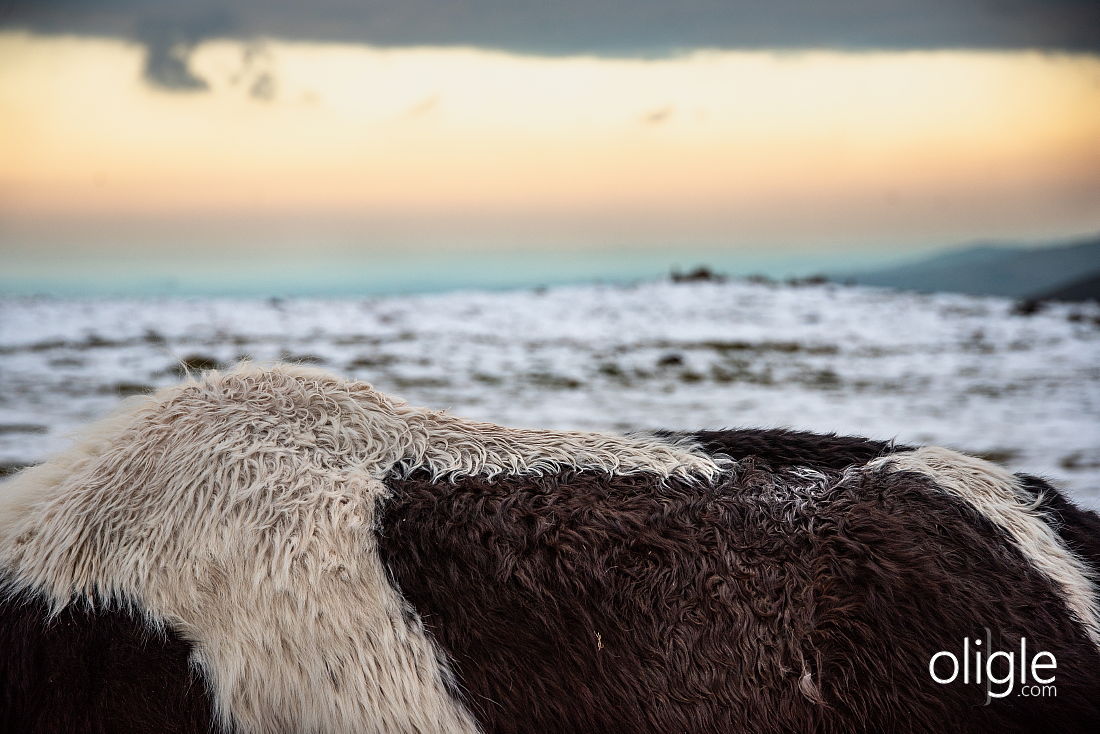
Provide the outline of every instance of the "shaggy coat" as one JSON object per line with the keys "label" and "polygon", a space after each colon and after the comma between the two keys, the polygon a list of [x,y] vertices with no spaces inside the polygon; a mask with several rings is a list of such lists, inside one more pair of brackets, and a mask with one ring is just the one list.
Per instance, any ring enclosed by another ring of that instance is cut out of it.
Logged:
{"label": "shaggy coat", "polygon": [[[739,430],[633,436],[504,428],[409,406],[361,384],[302,367],[245,365],[136,400],[91,430],[74,448],[0,486],[0,732],[360,732],[377,734],[767,732],[1093,731],[1100,718],[1100,521],[1043,482],[949,450],[783,431]],[[928,664],[938,650],[960,653],[963,640],[985,640],[986,649],[1018,651],[1022,639],[1056,657],[1056,696],[986,698],[986,685],[934,682]]]}

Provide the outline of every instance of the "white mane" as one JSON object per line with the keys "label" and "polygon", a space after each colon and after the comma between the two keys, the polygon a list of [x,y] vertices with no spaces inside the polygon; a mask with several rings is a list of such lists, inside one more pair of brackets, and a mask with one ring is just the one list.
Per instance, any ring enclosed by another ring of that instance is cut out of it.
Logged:
{"label": "white mane", "polygon": [[391,586],[377,550],[376,507],[387,495],[384,477],[421,468],[438,478],[472,475],[539,474],[572,468],[620,474],[649,473],[661,478],[714,480],[724,468],[694,449],[651,438],[633,438],[593,433],[523,430],[467,421],[389,398],[362,382],[346,381],[319,370],[283,365],[267,369],[245,364],[227,373],[215,373],[126,403],[116,414],[94,426],[68,451],[0,486],[0,566],[9,574],[7,591],[43,594],[56,612],[74,601],[100,605],[130,605],[155,625],[169,625],[194,644],[193,662],[205,673],[222,724],[246,732],[476,733],[476,721],[451,694],[450,672],[441,654]]}
{"label": "white mane", "polygon": [[1100,608],[1094,575],[1080,558],[1067,547],[1037,508],[1038,503],[1023,491],[1017,478],[1003,468],[984,460],[939,447],[925,447],[913,452],[894,454],[876,460],[867,467],[871,470],[883,467],[894,470],[918,472],[930,477],[939,489],[967,503],[1001,529],[1033,568],[1044,575],[1061,591],[1069,612],[1081,624],[1092,641],[1100,647]]}

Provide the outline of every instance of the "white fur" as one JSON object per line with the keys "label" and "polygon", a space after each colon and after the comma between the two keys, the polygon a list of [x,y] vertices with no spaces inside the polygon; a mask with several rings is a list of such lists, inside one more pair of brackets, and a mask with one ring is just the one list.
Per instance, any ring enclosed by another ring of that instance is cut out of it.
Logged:
{"label": "white fur", "polygon": [[383,477],[422,468],[438,476],[550,473],[566,467],[626,474],[648,472],[663,477],[714,479],[723,469],[696,450],[651,438],[628,438],[592,433],[522,430],[466,421],[388,398],[364,383],[346,381],[317,370],[284,365],[266,369],[246,364],[227,374],[214,373],[131,403],[89,431],[72,449],[0,486],[0,565],[11,575],[12,590],[43,593],[57,611],[76,600],[105,605],[131,603],[155,625],[169,624],[194,644],[194,660],[208,680],[222,724],[248,732],[468,733],[478,730],[474,719],[448,692],[449,672],[445,660],[388,581],[377,550],[377,506],[387,495]]}
{"label": "white fur", "polygon": [[1022,488],[1018,479],[1006,470],[989,462],[939,447],[925,447],[916,451],[895,454],[875,460],[868,467],[872,469],[886,467],[896,470],[922,473],[932,478],[936,486],[966,502],[1004,531],[1035,569],[1044,574],[1061,590],[1069,611],[1083,626],[1094,643],[1100,646],[1100,608],[1095,581],[1089,567],[1065,545],[1037,508],[1038,503]]}

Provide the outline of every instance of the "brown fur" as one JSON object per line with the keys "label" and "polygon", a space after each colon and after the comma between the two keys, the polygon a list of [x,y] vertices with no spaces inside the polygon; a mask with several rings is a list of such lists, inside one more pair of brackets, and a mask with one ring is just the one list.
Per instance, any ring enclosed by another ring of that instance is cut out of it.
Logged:
{"label": "brown fur", "polygon": [[[454,662],[469,706],[490,732],[768,732],[1047,731],[1057,721],[1060,731],[1081,730],[1100,718],[1100,654],[1064,611],[1055,588],[1010,547],[992,524],[909,473],[859,472],[813,484],[754,468],[748,460],[735,477],[712,487],[576,472],[546,478],[466,479],[440,484],[416,478],[394,483],[395,496],[384,517],[382,551],[397,584]],[[928,676],[928,660],[936,650],[953,650],[988,626],[1005,647],[1024,635],[1057,655],[1058,698],[1002,699],[985,706],[977,686],[938,685]]]}

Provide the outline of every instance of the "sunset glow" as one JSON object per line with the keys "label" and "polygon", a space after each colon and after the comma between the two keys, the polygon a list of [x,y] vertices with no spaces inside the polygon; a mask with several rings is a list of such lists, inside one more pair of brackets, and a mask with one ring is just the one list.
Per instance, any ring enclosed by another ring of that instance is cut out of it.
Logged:
{"label": "sunset glow", "polygon": [[19,235],[63,229],[67,222],[153,223],[196,217],[218,222],[370,225],[406,241],[439,244],[453,231],[491,243],[530,229],[566,243],[583,233],[630,243],[677,236],[705,243],[854,243],[877,238],[937,242],[1010,233],[1054,237],[1100,227],[1100,57],[1012,52],[885,52],[879,53],[706,51],[653,60],[527,57],[476,49],[385,49],[337,44],[207,42],[194,49],[191,67],[211,84],[208,91],[176,92],[152,88],[141,80],[142,49],[120,41],[7,33],[0,36],[0,214]]}

